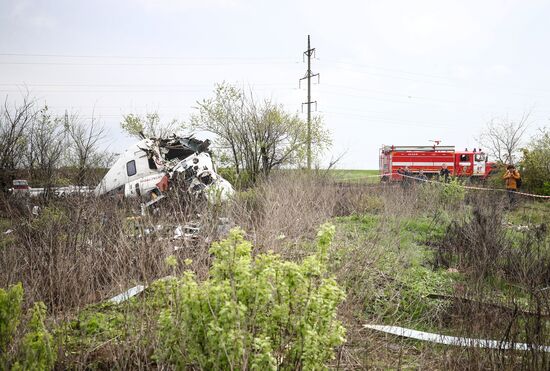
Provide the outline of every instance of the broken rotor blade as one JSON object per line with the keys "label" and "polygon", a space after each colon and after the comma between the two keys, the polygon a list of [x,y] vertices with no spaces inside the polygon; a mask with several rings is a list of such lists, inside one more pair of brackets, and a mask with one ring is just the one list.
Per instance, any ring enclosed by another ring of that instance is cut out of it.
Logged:
{"label": "broken rotor blade", "polygon": [[142,285],[138,285],[134,287],[108,300],[111,302],[115,304],[119,304],[129,299],[134,296],[138,295],[140,293],[145,290],[146,287]]}
{"label": "broken rotor blade", "polygon": [[434,333],[431,333],[395,326],[374,325],[366,324],[362,327],[398,336],[403,337],[440,344],[467,347],[473,347],[493,349],[509,349],[526,351],[531,349],[535,349],[546,352],[550,352],[550,346],[538,345],[533,344],[508,342],[493,340],[472,338],[458,337]]}

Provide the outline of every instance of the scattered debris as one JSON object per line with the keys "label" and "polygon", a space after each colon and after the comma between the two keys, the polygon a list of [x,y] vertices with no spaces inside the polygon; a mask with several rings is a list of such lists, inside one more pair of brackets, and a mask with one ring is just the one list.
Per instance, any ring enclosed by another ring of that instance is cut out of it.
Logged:
{"label": "scattered debris", "polygon": [[182,226],[177,226],[175,230],[174,231],[174,239],[178,239],[183,237],[183,235],[184,235]]}
{"label": "scattered debris", "polygon": [[507,221],[503,221],[502,224],[504,227],[514,229],[521,232],[522,231],[528,231],[530,230],[530,226],[528,225],[516,225],[513,223]]}
{"label": "scattered debris", "polygon": [[[182,239],[186,244],[192,242],[196,241],[198,238],[198,234],[200,231],[200,227],[198,223],[194,222],[191,222],[183,226],[179,225],[175,228],[173,238],[174,240],[178,240]],[[178,249],[174,249],[175,251]]]}
{"label": "scattered debris", "polygon": [[145,290],[146,286],[140,285],[138,285],[134,287],[108,300],[111,302],[117,304],[119,304],[137,295]]}
{"label": "scattered debris", "polygon": [[2,234],[6,235],[10,234],[14,232],[14,230],[10,229],[7,230]]}
{"label": "scattered debris", "polygon": [[40,206],[36,205],[34,205],[32,209],[32,215],[37,216],[40,214]]}
{"label": "scattered debris", "polygon": [[516,343],[493,340],[470,338],[450,336],[435,333],[431,333],[404,328],[396,326],[372,325],[367,324],[363,327],[370,329],[394,335],[423,341],[427,341],[439,344],[468,347],[473,347],[495,349],[503,350],[508,349],[528,351],[526,350],[537,349],[546,352],[550,352],[550,346],[537,345],[524,343]]}

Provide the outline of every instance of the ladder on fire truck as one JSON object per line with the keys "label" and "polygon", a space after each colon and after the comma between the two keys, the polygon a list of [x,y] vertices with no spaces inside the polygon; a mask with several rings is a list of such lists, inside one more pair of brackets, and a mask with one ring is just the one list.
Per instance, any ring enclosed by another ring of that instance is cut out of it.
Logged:
{"label": "ladder on fire truck", "polygon": [[383,146],[384,152],[403,151],[407,151],[430,152],[455,152],[455,146],[435,146],[437,145],[429,146],[395,146]]}

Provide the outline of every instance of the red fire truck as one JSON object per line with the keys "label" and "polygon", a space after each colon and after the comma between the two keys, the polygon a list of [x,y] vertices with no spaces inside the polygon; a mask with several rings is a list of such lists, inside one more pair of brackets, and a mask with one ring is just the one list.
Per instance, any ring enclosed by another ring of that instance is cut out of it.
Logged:
{"label": "red fire truck", "polygon": [[403,146],[385,145],[380,148],[379,167],[382,180],[402,180],[403,177],[398,174],[398,170],[403,169],[407,167],[412,174],[417,175],[421,169],[428,178],[439,173],[444,165],[448,168],[452,176],[469,177],[472,179],[485,179],[489,174],[493,168],[493,163],[487,162],[488,158],[487,154],[480,149],[456,151],[454,146]]}

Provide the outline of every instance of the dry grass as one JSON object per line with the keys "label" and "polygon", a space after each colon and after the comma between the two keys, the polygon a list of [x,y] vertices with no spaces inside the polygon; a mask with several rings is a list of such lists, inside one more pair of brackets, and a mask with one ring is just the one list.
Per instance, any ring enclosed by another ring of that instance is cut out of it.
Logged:
{"label": "dry grass", "polygon": [[[164,276],[181,273],[184,263],[173,269],[164,262],[168,256],[175,255],[181,263],[188,258],[193,260],[190,267],[201,278],[207,274],[211,259],[208,249],[211,242],[222,237],[231,226],[241,225],[258,251],[273,250],[290,259],[298,260],[309,254],[319,225],[337,216],[338,232],[331,254],[331,271],[349,294],[339,313],[348,330],[348,340],[332,366],[342,369],[388,368],[469,369],[544,369],[550,362],[545,354],[538,352],[510,352],[438,347],[366,331],[361,327],[365,322],[386,323],[444,329],[456,335],[476,335],[516,341],[543,343],[548,335],[548,297],[541,296],[541,275],[549,265],[542,245],[548,241],[544,232],[534,230],[509,246],[499,216],[504,215],[502,198],[469,196],[464,201],[452,205],[438,198],[438,189],[413,186],[410,190],[392,186],[336,184],[328,175],[291,173],[276,174],[253,189],[238,194],[234,202],[221,206],[209,206],[203,203],[191,207],[186,196],[175,193],[161,205],[156,215],[136,216],[139,205],[134,201],[119,203],[109,199],[73,198],[44,202],[40,217],[32,217],[29,207],[36,203],[14,199],[0,199],[0,214],[16,229],[6,246],[0,249],[0,288],[20,281],[24,284],[26,304],[41,300],[47,304],[52,322],[63,323],[90,304],[98,303],[136,284],[148,284]],[[156,366],[150,357],[156,344],[154,333],[156,323],[147,308],[123,307],[119,309],[128,322],[126,333],[109,341],[81,346],[74,355],[60,357],[60,367],[85,368],[94,362],[109,368],[151,368]],[[469,296],[470,301],[430,299],[416,294],[424,288],[415,288],[415,269],[433,271],[435,281],[448,276],[437,268],[459,268],[459,278],[453,283],[434,281],[433,287],[443,287],[454,296]],[[190,222],[201,224],[201,230],[191,242],[173,238],[175,228]],[[513,310],[499,309],[482,303],[496,296],[497,288],[507,296],[499,301]],[[451,224],[441,243],[431,234],[444,229]],[[134,318],[141,318],[139,328],[135,328]],[[472,204],[480,211],[471,213]],[[514,291],[512,284],[522,288]]]}

